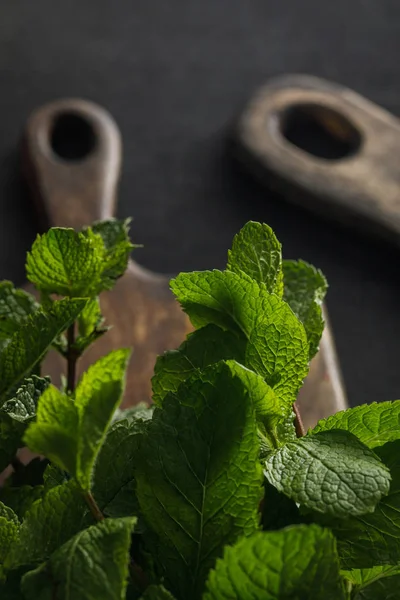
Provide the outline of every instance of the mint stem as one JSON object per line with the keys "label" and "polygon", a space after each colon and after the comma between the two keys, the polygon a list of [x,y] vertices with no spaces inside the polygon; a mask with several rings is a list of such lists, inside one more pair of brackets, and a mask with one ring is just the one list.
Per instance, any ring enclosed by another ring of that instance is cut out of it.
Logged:
{"label": "mint stem", "polygon": [[75,338],[75,322],[67,329],[67,351],[66,355],[67,361],[67,391],[72,392],[75,390],[76,374],[76,364],[78,356],[77,355],[74,348]]}
{"label": "mint stem", "polygon": [[101,511],[95,499],[91,493],[90,491],[88,492],[84,492],[84,497],[89,507],[92,514],[96,521],[100,521],[104,520],[104,516]]}
{"label": "mint stem", "polygon": [[304,436],[306,432],[304,427],[297,403],[295,402],[293,405],[293,409],[295,416],[295,428],[297,437],[299,438]]}

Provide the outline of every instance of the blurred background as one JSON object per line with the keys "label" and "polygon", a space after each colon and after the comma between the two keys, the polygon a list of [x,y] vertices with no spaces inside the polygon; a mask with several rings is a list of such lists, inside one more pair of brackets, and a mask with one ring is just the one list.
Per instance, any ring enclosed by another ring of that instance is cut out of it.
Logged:
{"label": "blurred background", "polygon": [[49,0],[3,0],[0,7],[0,276],[23,284],[25,255],[39,227],[19,174],[17,148],[23,125],[32,110],[43,103],[63,97],[78,96],[100,103],[113,114],[123,134],[124,157],[117,216],[133,216],[132,238],[146,247],[135,252],[136,261],[153,270],[169,274],[182,270],[223,268],[232,237],[249,218],[271,224],[282,244],[285,258],[304,258],[322,269],[330,282],[327,304],[350,405],[400,398],[400,322],[399,249],[314,217],[257,184],[230,157],[226,142],[233,122],[252,93],[272,76],[287,73],[309,73],[346,85],[400,117],[400,5],[398,0],[324,0],[134,0],[70,0],[62,3]]}

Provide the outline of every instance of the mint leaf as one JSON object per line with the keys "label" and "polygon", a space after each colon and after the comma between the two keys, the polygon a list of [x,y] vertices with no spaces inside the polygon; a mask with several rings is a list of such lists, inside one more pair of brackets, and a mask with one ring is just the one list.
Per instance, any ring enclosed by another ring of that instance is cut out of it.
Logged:
{"label": "mint leaf", "polygon": [[390,491],[377,505],[374,512],[357,517],[332,520],[323,520],[324,524],[332,529],[338,540],[338,550],[344,567],[348,569],[366,568],[386,564],[395,564],[400,562],[400,439],[376,448],[374,452],[385,464],[390,469],[391,479]]}
{"label": "mint leaf", "polygon": [[353,583],[352,596],[355,600],[397,600],[400,581],[400,565],[385,565],[383,566],[377,566],[370,569],[355,570],[342,572],[343,576]]}
{"label": "mint leaf", "polygon": [[112,288],[116,279],[124,273],[132,246],[129,241],[126,224],[116,221],[105,223],[100,223],[93,228],[87,228],[81,233],[69,228],[52,228],[46,233],[36,238],[31,250],[28,254],[26,266],[28,279],[44,294],[56,294],[70,297],[97,296],[101,291]]}
{"label": "mint leaf", "polygon": [[90,300],[78,317],[78,332],[79,334],[75,342],[74,346],[80,354],[89,346],[110,329],[104,326],[104,319],[101,312],[99,298],[97,297]]}
{"label": "mint leaf", "polygon": [[103,514],[110,517],[123,517],[138,513],[138,503],[135,491],[135,470],[138,458],[138,450],[140,442],[148,424],[145,420],[138,418],[122,419],[110,427],[96,462],[93,483],[93,493]]}
{"label": "mint leaf", "polygon": [[150,585],[146,590],[142,596],[140,600],[174,600],[174,597],[161,585]]}
{"label": "mint leaf", "polygon": [[337,429],[349,431],[358,437],[364,444],[370,448],[374,448],[382,445],[388,442],[400,439],[400,400],[390,402],[374,403],[367,405],[362,405],[339,412],[325,419],[319,421],[314,429],[308,433],[315,433],[326,430]]}
{"label": "mint leaf", "polygon": [[130,253],[132,249],[142,247],[139,245],[134,245],[130,242],[129,235],[129,231],[131,219],[122,220],[114,219],[97,222],[92,225],[93,232],[101,236],[106,250],[104,258],[104,268],[102,276],[103,280],[109,281],[109,288],[113,286],[114,281],[124,273],[127,267]]}
{"label": "mint leaf", "polygon": [[282,296],[283,288],[281,246],[274,233],[268,225],[250,221],[241,230],[235,237],[233,241],[232,248],[228,253],[228,269],[235,272],[240,275],[243,272],[260,283],[265,283],[268,292]]}
{"label": "mint leaf", "polygon": [[16,391],[14,397],[4,403],[0,410],[11,418],[21,423],[26,423],[32,420],[36,415],[36,409],[39,398],[44,391],[48,386],[51,378],[47,377],[42,378],[35,375],[30,376],[32,377],[24,379],[21,385]]}
{"label": "mint leaf", "polygon": [[18,537],[20,524],[16,515],[12,510],[1,502],[0,503],[0,583],[5,574],[4,564],[12,546]]}
{"label": "mint leaf", "polygon": [[179,597],[190,598],[199,596],[208,572],[226,544],[233,543],[239,536],[252,534],[258,527],[258,508],[262,491],[262,474],[258,459],[257,430],[255,412],[250,393],[230,365],[219,363],[206,369],[194,378],[182,383],[176,394],[169,394],[165,397],[162,409],[156,408],[140,446],[136,474],[138,501],[149,530],[148,543],[159,572],[166,579],[168,586]]}
{"label": "mint leaf", "polygon": [[320,340],[324,327],[321,306],[327,290],[327,282],[322,272],[311,265],[303,261],[283,260],[283,267],[284,289],[284,300],[289,304],[293,311],[303,324],[305,328],[310,346],[310,359],[314,356],[318,350]]}
{"label": "mint leaf", "polygon": [[308,369],[308,344],[304,328],[287,304],[274,294],[269,294],[266,289],[255,281],[251,281],[232,272],[207,271],[203,272],[182,273],[170,283],[172,290],[195,327],[203,327],[210,323],[243,336],[246,341],[245,366],[262,375],[278,396],[288,407],[294,401]]}
{"label": "mint leaf", "polygon": [[59,600],[100,600],[120,600],[125,597],[127,582],[131,533],[135,523],[135,518],[125,519],[108,519],[79,532],[52,555],[47,563],[28,573],[22,579],[21,588],[28,600],[46,600],[53,597]]}
{"label": "mint leaf", "polygon": [[101,276],[103,269],[103,261],[105,253],[104,243],[100,235],[96,235],[89,229],[84,233],[68,228],[51,228],[48,232],[42,235],[38,235],[27,257],[26,267],[28,280],[33,283],[38,290],[47,294],[55,294],[72,297],[95,296],[101,289]]}
{"label": "mint leaf", "polygon": [[52,386],[45,391],[40,400],[37,413],[37,420],[28,427],[23,440],[32,451],[43,454],[62,469],[66,470],[75,477],[84,490],[90,490],[93,467],[114,411],[121,399],[124,387],[125,374],[130,351],[122,348],[122,350],[113,351],[90,366],[78,384],[75,393],[75,401]]}
{"label": "mint leaf", "polygon": [[72,324],[86,304],[86,300],[82,299],[70,300],[66,299],[54,303],[48,311],[38,310],[24,320],[21,325],[12,336],[7,344],[0,353],[0,406],[7,398],[7,393],[11,392],[14,387],[20,383],[23,378],[32,373],[35,366],[43,357],[55,338]]}
{"label": "mint leaf", "polygon": [[67,471],[75,476],[77,469],[77,462],[79,427],[79,419],[78,412],[73,399],[51,385],[43,393],[38,404],[36,421],[29,425],[23,438],[25,443],[31,451],[42,454],[52,461],[62,469]]}
{"label": "mint leaf", "polygon": [[375,454],[350,433],[345,431],[327,431],[308,436],[286,444],[268,457],[265,464],[265,474],[269,482],[294,501],[312,510],[340,517],[345,517],[373,512],[377,504],[389,491],[391,477],[388,469]]}
{"label": "mint leaf", "polygon": [[0,284],[0,349],[18,328],[25,318],[34,312],[39,307],[33,296],[20,289],[16,289],[10,281],[2,281]]}
{"label": "mint leaf", "polygon": [[245,360],[246,341],[243,337],[210,324],[188,335],[186,341],[176,350],[167,351],[157,359],[152,380],[153,400],[157,405],[161,405],[163,399],[168,392],[176,392],[181,382],[192,376],[195,372],[221,360],[233,359],[243,364]]}
{"label": "mint leaf", "polygon": [[20,528],[19,540],[13,547],[9,557],[7,567],[14,568],[25,565],[31,565],[47,559],[61,545],[83,528],[93,523],[93,519],[75,482],[72,480],[64,484],[57,486],[49,490],[42,498],[35,502],[27,512]]}
{"label": "mint leaf", "polygon": [[130,349],[121,349],[113,351],[90,366],[79,381],[75,394],[75,405],[79,418],[79,428],[77,466],[76,476],[82,488],[88,490],[90,486],[93,468],[96,457],[103,442],[114,412],[121,400],[124,391],[126,370],[130,356]]}
{"label": "mint leaf", "polygon": [[329,532],[314,525],[306,526],[300,525],[269,533],[258,533],[248,538],[241,539],[235,546],[226,548],[223,559],[218,560],[215,570],[210,573],[207,583],[207,590],[203,597],[204,600],[213,600],[247,598],[254,600],[279,600],[292,598],[298,600],[345,600],[344,588],[339,571],[339,564],[334,537]]}

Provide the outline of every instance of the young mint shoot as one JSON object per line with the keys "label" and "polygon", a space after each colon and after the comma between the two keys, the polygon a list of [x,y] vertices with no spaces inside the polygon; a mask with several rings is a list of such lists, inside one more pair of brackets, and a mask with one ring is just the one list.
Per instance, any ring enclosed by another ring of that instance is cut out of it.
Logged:
{"label": "young mint shoot", "polygon": [[[27,277],[35,285],[40,301],[6,281],[0,283],[0,472],[6,469],[0,489],[0,599],[11,600],[381,600],[400,598],[400,401],[360,406],[322,420],[306,433],[295,401],[323,332],[322,303],[328,286],[322,272],[302,261],[282,261],[281,246],[269,226],[249,221],[234,238],[225,270],[182,273],[170,282],[172,291],[195,328],[179,348],[169,350],[157,359],[152,380],[153,404],[121,409],[131,348],[116,349],[101,358],[77,379],[78,359],[112,326],[102,316],[101,297],[124,274],[133,245],[129,238],[129,222],[112,219],[81,230],[53,228],[36,239],[27,258]],[[40,366],[51,347],[65,358],[64,384],[57,389]],[[26,445],[37,457],[25,466],[18,459],[18,450]]]}

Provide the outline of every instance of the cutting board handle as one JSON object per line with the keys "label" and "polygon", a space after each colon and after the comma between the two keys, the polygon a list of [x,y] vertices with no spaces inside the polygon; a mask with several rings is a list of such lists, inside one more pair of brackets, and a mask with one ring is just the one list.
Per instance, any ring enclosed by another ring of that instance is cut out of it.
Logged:
{"label": "cutting board handle", "polygon": [[26,125],[22,144],[23,170],[42,222],[42,227],[57,226],[72,227],[78,229],[95,221],[112,217],[115,209],[117,188],[120,170],[122,153],[120,132],[114,120],[106,110],[91,102],[79,99],[63,99],[42,106],[31,115]]}

